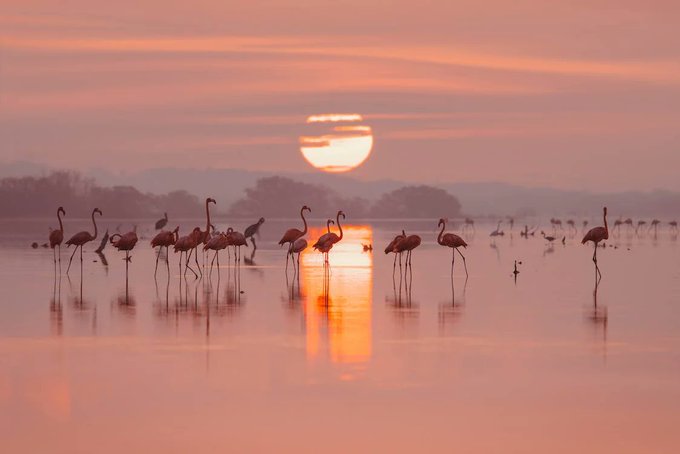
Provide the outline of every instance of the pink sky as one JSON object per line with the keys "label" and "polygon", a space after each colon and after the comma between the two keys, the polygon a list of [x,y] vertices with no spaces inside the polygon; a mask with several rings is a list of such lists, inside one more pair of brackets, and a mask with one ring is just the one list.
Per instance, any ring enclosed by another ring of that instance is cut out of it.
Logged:
{"label": "pink sky", "polygon": [[459,1],[443,0],[416,2],[316,1],[121,1],[77,0],[67,2],[5,0],[0,7],[0,161],[27,160],[59,167],[89,168],[102,167],[125,171],[153,167],[210,167],[314,172],[299,153],[297,138],[307,115],[328,112],[361,112],[375,133],[375,150],[364,166],[350,174],[363,179],[392,178],[416,181],[501,181],[533,186],[611,190],[667,188],[679,191],[680,36],[677,32],[680,4],[673,1]]}

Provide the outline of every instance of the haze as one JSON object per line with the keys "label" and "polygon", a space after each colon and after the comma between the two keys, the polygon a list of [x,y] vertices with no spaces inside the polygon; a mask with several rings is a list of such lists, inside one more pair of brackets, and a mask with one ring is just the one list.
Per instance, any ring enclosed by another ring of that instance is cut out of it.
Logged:
{"label": "haze", "polygon": [[315,172],[298,153],[298,135],[307,115],[337,111],[362,114],[375,133],[375,150],[366,163],[349,175],[366,180],[390,178],[415,182],[461,182],[494,181],[523,185],[604,191],[661,189],[680,190],[677,124],[680,116],[680,36],[677,32],[680,5],[670,1],[643,2],[598,0],[586,2],[517,1],[513,2],[431,1],[425,2],[303,1],[155,1],[149,2],[74,0],[65,5],[47,1],[5,0],[0,10],[0,161],[25,160],[54,167],[87,170],[99,168],[128,172],[161,167],[235,169],[274,172]]}

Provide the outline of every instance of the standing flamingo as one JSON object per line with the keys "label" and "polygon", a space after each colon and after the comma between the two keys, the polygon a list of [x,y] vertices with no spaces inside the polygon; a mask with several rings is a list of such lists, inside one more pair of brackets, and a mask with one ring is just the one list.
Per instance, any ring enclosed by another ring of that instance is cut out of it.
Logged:
{"label": "standing flamingo", "polygon": [[[297,254],[297,270],[299,270],[299,266],[300,255],[303,250],[307,248],[308,244],[305,238],[300,237],[291,244],[290,249],[290,253],[292,257],[293,254]],[[293,258],[293,265],[295,269],[295,261]]]}
{"label": "standing flamingo", "polygon": [[219,251],[224,249],[228,247],[229,243],[229,239],[226,233],[220,233],[211,237],[209,241],[203,247],[204,251],[207,250],[214,250],[215,253],[211,262],[210,271],[210,275],[211,275],[215,259],[217,259],[218,273],[219,277],[219,269],[220,265],[219,260]]}
{"label": "standing flamingo", "polygon": [[256,223],[249,226],[244,230],[244,235],[246,239],[250,238],[253,245],[253,251],[257,249],[254,236],[257,234],[259,238],[259,232],[260,226],[266,221],[262,216]]}
{"label": "standing flamingo", "polygon": [[670,230],[673,231],[678,231],[678,222],[674,220],[669,222]]}
{"label": "standing flamingo", "polygon": [[174,245],[178,239],[179,225],[172,231],[167,231],[163,230],[156,235],[151,241],[152,248],[159,247],[155,267],[154,277],[156,277],[159,258],[162,248],[165,247],[166,249],[166,261],[169,271],[169,246]]}
{"label": "standing flamingo", "polygon": [[593,228],[587,232],[582,241],[582,245],[589,241],[592,241],[594,245],[594,253],[592,259],[595,265],[597,275],[601,276],[597,262],[597,251],[599,242],[609,239],[609,234],[607,222],[607,209],[605,206],[603,209],[603,214],[604,226],[598,226]]}
{"label": "standing flamingo", "polygon": [[125,259],[126,265],[126,282],[127,282],[129,262],[131,261],[129,254],[131,250],[133,250],[138,240],[138,237],[136,231],[136,225],[133,230],[122,235],[118,233],[113,234],[110,238],[110,242],[114,247],[120,251],[125,251],[126,255]]}
{"label": "standing flamingo", "polygon": [[336,223],[331,219],[327,219],[327,233],[323,234],[317,241],[313,246],[314,249],[324,254],[324,263],[328,263],[328,253],[333,246],[334,243],[329,241],[331,232],[330,225]]}
{"label": "standing flamingo", "polygon": [[659,225],[661,221],[657,219],[653,219],[650,224],[649,230],[654,230],[654,234],[656,235],[657,234],[658,226]]}
{"label": "standing flamingo", "polygon": [[82,231],[75,234],[66,242],[67,247],[74,244],[75,248],[70,258],[68,267],[67,268],[67,275],[69,272],[70,268],[73,257],[78,249],[80,248],[80,252],[81,268],[82,270],[82,249],[83,245],[97,238],[98,231],[94,215],[97,213],[101,216],[102,212],[99,208],[95,208],[92,212],[91,216],[94,229],[93,235],[86,231]]}
{"label": "standing flamingo", "polygon": [[168,221],[168,217],[167,212],[164,212],[164,217],[155,222],[155,228],[156,230],[160,230],[164,228],[167,225]]}
{"label": "standing flamingo", "polygon": [[473,233],[475,229],[474,226],[474,220],[468,217],[467,216],[464,220],[463,230],[472,229]]}
{"label": "standing flamingo", "polygon": [[56,266],[57,259],[55,246],[59,248],[59,263],[61,263],[61,257],[60,248],[63,241],[63,225],[62,221],[61,216],[66,214],[64,208],[60,206],[57,211],[57,215],[59,224],[59,230],[52,230],[49,235],[49,245],[53,250],[54,262]]}
{"label": "standing flamingo", "polygon": [[240,263],[241,259],[241,254],[240,250],[241,246],[247,246],[248,244],[245,236],[241,233],[232,229],[228,236],[229,236],[230,244],[234,246],[235,261]]}
{"label": "standing flamingo", "polygon": [[[398,254],[395,250],[396,245],[403,240],[406,236],[405,231],[402,229],[402,233],[395,236],[393,240],[387,245],[384,251],[385,254],[394,253],[393,272],[393,278],[396,268],[396,263]],[[400,267],[401,265],[401,258],[400,260]]]}
{"label": "standing flamingo", "polygon": [[286,263],[286,272],[289,258],[292,254],[292,246],[294,242],[298,239],[302,237],[307,233],[308,229],[307,222],[304,216],[304,212],[308,210],[311,214],[311,209],[305,205],[300,209],[300,215],[302,219],[304,225],[304,229],[302,231],[296,228],[292,228],[287,230],[282,237],[278,244],[282,246],[287,243],[289,243],[289,247],[287,252]]}
{"label": "standing flamingo", "polygon": [[191,270],[197,279],[198,275],[189,265],[191,253],[198,245],[203,235],[203,233],[199,227],[195,227],[192,232],[188,235],[178,238],[174,246],[174,252],[180,252],[179,266],[181,274],[182,253],[186,254],[186,258],[184,276],[186,274],[187,269]]}
{"label": "standing flamingo", "polygon": [[410,266],[412,271],[412,251],[420,245],[422,240],[420,236],[413,234],[414,235],[409,235],[395,245],[395,251],[400,253],[405,252],[407,253],[405,261],[406,269]]}
{"label": "standing flamingo", "polygon": [[[336,225],[338,226],[340,234],[339,236],[333,232],[329,232],[321,237],[315,245],[315,248],[320,250],[325,251],[326,258],[325,262],[328,263],[328,253],[333,246],[335,244],[342,240],[344,234],[340,222],[340,215],[345,220],[345,213],[342,211],[338,211],[336,217]],[[328,226],[329,229],[329,223]]]}
{"label": "standing flamingo", "polygon": [[460,247],[467,248],[467,243],[459,236],[452,233],[443,234],[446,227],[446,220],[442,218],[439,222],[438,226],[441,226],[441,230],[437,238],[437,243],[443,246],[452,248],[452,256],[451,273],[453,274],[454,270],[455,254],[457,250],[463,260],[467,279],[468,273],[466,265],[466,261],[465,257],[458,248]]}

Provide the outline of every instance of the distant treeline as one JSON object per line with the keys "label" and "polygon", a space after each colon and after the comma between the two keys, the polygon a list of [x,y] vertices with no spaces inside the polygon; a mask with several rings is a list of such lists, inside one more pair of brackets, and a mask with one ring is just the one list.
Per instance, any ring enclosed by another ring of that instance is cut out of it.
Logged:
{"label": "distant treeline", "polygon": [[[100,187],[92,180],[73,172],[55,172],[42,177],[3,178],[0,182],[0,217],[32,217],[53,215],[58,206],[64,206],[71,217],[88,216],[94,207],[101,207],[107,217],[123,218],[156,217],[167,211],[171,217],[184,217],[203,216],[203,200],[182,189],[163,195],[143,193],[130,186]],[[298,182],[285,177],[267,177],[258,180],[254,186],[245,190],[245,196],[231,205],[226,212],[228,216],[257,218],[261,216],[286,218],[296,216],[301,206],[305,204],[313,208],[312,216],[332,216],[336,210],[342,209],[353,218],[434,218],[443,216],[452,217],[461,216],[461,206],[457,198],[442,189],[424,185],[403,187],[382,195],[376,202],[358,197],[344,197],[324,186]],[[209,194],[220,202],[220,194]]]}
{"label": "distant treeline", "polygon": [[57,207],[64,206],[70,217],[89,216],[93,207],[100,207],[109,218],[128,218],[154,216],[159,216],[166,211],[178,217],[198,216],[202,214],[202,207],[199,198],[184,191],[176,191],[163,195],[145,194],[130,186],[99,187],[92,179],[82,177],[79,173],[58,171],[42,177],[3,178],[0,182],[0,217],[29,217],[50,216],[55,214]]}

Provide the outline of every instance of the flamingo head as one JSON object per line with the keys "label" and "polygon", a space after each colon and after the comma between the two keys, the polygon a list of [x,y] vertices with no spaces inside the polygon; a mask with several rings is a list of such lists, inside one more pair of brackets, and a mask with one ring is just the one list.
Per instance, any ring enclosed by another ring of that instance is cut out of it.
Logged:
{"label": "flamingo head", "polygon": [[311,210],[308,206],[304,205],[301,210],[302,211],[309,211],[311,214]]}
{"label": "flamingo head", "polygon": [[343,216],[342,217],[344,220],[345,218],[346,217],[344,212],[341,209],[340,212],[339,210],[337,214],[338,218],[339,216]]}
{"label": "flamingo head", "polygon": [[328,219],[327,222],[327,226],[328,228],[331,224],[335,224],[335,221],[331,219]]}
{"label": "flamingo head", "polygon": [[607,208],[606,206],[603,208],[603,212],[606,217],[607,214]]}
{"label": "flamingo head", "polygon": [[98,208],[96,208],[93,210],[93,214],[96,213],[97,213],[101,216],[103,215],[102,211]]}
{"label": "flamingo head", "polygon": [[63,207],[60,206],[58,209],[58,213],[63,213],[61,214],[66,215],[66,213]]}
{"label": "flamingo head", "polygon": [[216,203],[215,199],[211,198],[207,198],[206,200],[206,204],[211,203],[216,204]]}
{"label": "flamingo head", "polygon": [[227,232],[228,235],[233,233],[234,231],[235,230],[231,227],[228,227]]}
{"label": "flamingo head", "polygon": [[262,216],[258,221],[259,224],[261,224],[265,222],[265,220]]}
{"label": "flamingo head", "polygon": [[175,226],[177,227],[173,230],[173,234],[174,233],[178,234],[179,232],[179,226]]}

